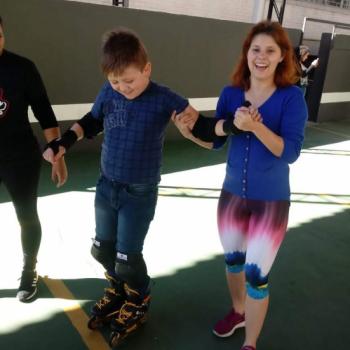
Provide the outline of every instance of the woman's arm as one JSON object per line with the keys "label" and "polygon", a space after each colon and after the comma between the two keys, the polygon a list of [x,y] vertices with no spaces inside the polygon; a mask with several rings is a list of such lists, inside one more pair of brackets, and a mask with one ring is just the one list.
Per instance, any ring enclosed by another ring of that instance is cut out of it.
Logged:
{"label": "woman's arm", "polygon": [[235,115],[234,124],[240,129],[245,131],[249,131],[255,134],[255,135],[275,156],[279,157],[283,154],[284,144],[283,138],[276,134],[262,123],[260,122],[254,121],[252,117],[249,112],[241,107],[236,111]]}
{"label": "woman's arm", "polygon": [[[193,136],[192,131],[193,125],[194,127],[195,121],[194,123],[191,116],[188,122],[186,114],[182,114],[176,115],[176,111],[174,111],[171,117],[171,119],[182,135],[186,138],[197,144],[202,147],[209,149],[213,149],[213,143],[211,142],[206,142],[199,139]],[[198,111],[197,114],[198,116]]]}
{"label": "woman's arm", "polygon": [[[51,177],[52,181],[56,183],[58,187],[62,186],[67,180],[68,175],[67,168],[66,166],[64,157],[61,158],[61,159],[54,164],[52,164]],[[60,130],[57,126],[52,128],[44,129],[43,132],[45,138],[47,143],[48,143],[60,137]]]}

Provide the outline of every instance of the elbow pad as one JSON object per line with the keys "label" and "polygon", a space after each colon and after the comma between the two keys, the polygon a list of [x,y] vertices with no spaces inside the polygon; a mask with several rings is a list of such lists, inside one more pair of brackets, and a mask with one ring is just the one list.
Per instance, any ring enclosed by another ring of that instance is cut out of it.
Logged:
{"label": "elbow pad", "polygon": [[84,132],[84,137],[91,139],[103,131],[103,121],[97,119],[92,116],[91,112],[89,112],[82,118],[78,121],[76,122],[80,125]]}
{"label": "elbow pad", "polygon": [[200,114],[192,130],[192,134],[197,138],[203,141],[208,142],[213,142],[214,140],[217,136],[215,132],[215,128],[216,124],[219,121],[215,118],[207,117]]}

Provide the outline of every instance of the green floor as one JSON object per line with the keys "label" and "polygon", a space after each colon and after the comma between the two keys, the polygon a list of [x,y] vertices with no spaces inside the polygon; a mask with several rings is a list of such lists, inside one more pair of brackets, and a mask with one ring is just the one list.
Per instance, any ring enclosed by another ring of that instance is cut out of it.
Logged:
{"label": "green floor", "polygon": [[[350,190],[349,186],[350,122],[308,124],[303,152],[299,162],[292,169],[292,199],[290,228],[271,273],[270,293],[271,297],[270,309],[258,345],[258,350],[329,350],[349,348],[350,336],[348,323],[350,310],[350,281],[349,277],[350,257]],[[244,332],[239,331],[229,339],[217,339],[210,332],[212,324],[226,312],[229,306],[229,299],[225,284],[223,263],[215,230],[215,208],[221,179],[213,178],[222,172],[225,153],[204,150],[186,141],[165,144],[162,189],[155,218],[144,250],[153,280],[153,298],[149,321],[140,331],[121,345],[119,349],[148,350],[201,350],[222,349],[239,350],[243,340]],[[57,191],[49,182],[49,167],[44,165],[41,177],[39,211],[54,210],[58,221],[51,230],[45,230],[49,226],[44,219],[44,232],[40,269],[53,278],[61,278],[86,313],[105,285],[101,272],[89,256],[88,248],[93,231],[93,220],[90,210],[93,204],[93,189],[98,173],[98,154],[73,152],[67,158],[71,177],[67,185]],[[53,297],[42,281],[38,300],[28,305],[19,304],[15,299],[16,282],[7,267],[14,264],[14,273],[19,275],[20,261],[18,232],[14,216],[11,212],[8,195],[0,188],[0,217],[8,216],[10,235],[2,225],[3,243],[0,253],[1,272],[5,277],[0,286],[0,349],[18,350],[37,349],[71,349],[78,350],[87,348],[59,305],[61,299]],[[72,226],[74,217],[87,225],[80,229]],[[209,195],[192,188],[211,188]],[[56,203],[54,208],[47,208],[49,199]],[[189,223],[194,220],[198,221],[197,230]],[[67,217],[69,203],[73,205]],[[69,198],[70,203],[59,198]],[[67,271],[67,265],[75,271]],[[170,187],[174,192],[165,192]],[[6,239],[11,236],[9,245]]]}

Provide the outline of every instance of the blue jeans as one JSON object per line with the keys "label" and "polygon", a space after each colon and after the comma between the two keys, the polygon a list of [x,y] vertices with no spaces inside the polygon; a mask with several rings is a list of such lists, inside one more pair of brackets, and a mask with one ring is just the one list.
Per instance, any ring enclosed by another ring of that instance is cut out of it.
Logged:
{"label": "blue jeans", "polygon": [[157,184],[123,184],[115,181],[111,181],[101,175],[96,186],[95,207],[96,233],[96,239],[99,240],[115,242],[117,251],[125,254],[136,253],[142,253],[144,241],[150,224],[154,217],[158,194],[158,188]]}

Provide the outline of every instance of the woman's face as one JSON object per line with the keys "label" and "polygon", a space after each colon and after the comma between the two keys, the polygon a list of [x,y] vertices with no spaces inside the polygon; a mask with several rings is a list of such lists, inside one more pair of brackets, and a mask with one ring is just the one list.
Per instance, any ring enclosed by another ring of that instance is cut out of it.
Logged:
{"label": "woman's face", "polygon": [[2,53],[4,48],[5,40],[3,29],[1,25],[0,26],[0,56]]}
{"label": "woman's face", "polygon": [[283,59],[282,53],[280,48],[275,41],[272,36],[265,34],[259,34],[254,37],[252,41],[249,49],[247,55],[248,66],[251,74],[251,79],[255,79],[261,81],[273,81],[275,72],[277,66]]}

